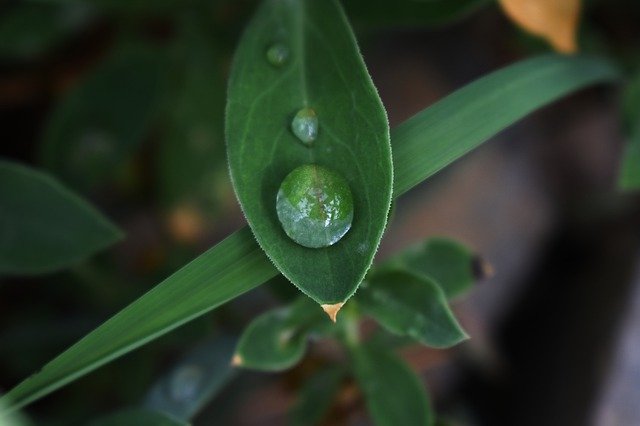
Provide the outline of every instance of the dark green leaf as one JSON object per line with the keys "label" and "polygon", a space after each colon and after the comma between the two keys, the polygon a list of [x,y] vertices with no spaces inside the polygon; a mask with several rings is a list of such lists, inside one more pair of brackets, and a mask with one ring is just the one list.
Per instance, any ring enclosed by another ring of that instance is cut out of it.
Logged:
{"label": "dark green leaf", "polygon": [[234,365],[242,367],[266,371],[281,371],[289,368],[298,363],[303,356],[306,349],[307,337],[307,330],[318,321],[329,321],[317,305],[313,304],[311,300],[303,296],[289,306],[273,310],[261,315],[250,324],[240,338],[233,361]]}
{"label": "dark green leaf", "polygon": [[407,335],[428,346],[439,348],[444,348],[452,346],[468,338],[466,334],[461,328],[450,309],[445,295],[435,282],[426,277],[402,271],[375,272],[357,295],[357,299],[365,311],[389,331],[399,335]]}
{"label": "dark green leaf", "polygon": [[169,118],[161,142],[159,154],[159,173],[158,186],[163,203],[170,208],[182,204],[197,205],[207,212],[217,207],[221,191],[216,189],[229,182],[225,160],[223,123],[226,88],[222,73],[222,59],[218,48],[210,42],[212,38],[198,17],[190,14],[182,18],[179,27],[180,35],[175,46],[172,66],[176,83],[172,90],[169,105]]}
{"label": "dark green leaf", "polygon": [[401,253],[389,262],[390,265],[403,267],[418,275],[432,279],[444,292],[447,298],[451,299],[468,290],[478,278],[476,274],[481,262],[478,257],[474,255],[472,251],[463,245],[453,240],[445,238],[431,238],[417,248],[410,249]]}
{"label": "dark green leaf", "polygon": [[426,392],[420,380],[406,363],[391,352],[364,346],[358,346],[351,351],[357,379],[365,396],[367,408],[376,426],[396,426],[400,425],[427,426],[432,424],[432,416]]}
{"label": "dark green leaf", "polygon": [[146,397],[145,406],[151,410],[164,413],[176,419],[186,422],[193,418],[229,381],[233,376],[234,371],[229,363],[233,353],[237,339],[227,336],[217,336],[199,345],[188,353],[170,372],[159,380],[152,388]]}
{"label": "dark green leaf", "polygon": [[33,169],[13,163],[0,160],[0,250],[0,274],[30,274],[50,272],[74,265],[101,250],[111,245],[123,237],[120,230],[86,202],[49,176]]}
{"label": "dark green leaf", "polygon": [[399,196],[473,149],[514,122],[539,108],[567,94],[596,83],[615,80],[619,77],[618,70],[608,61],[593,57],[546,55],[520,62],[493,73],[457,91],[441,101],[417,114],[393,130],[392,134],[395,171],[394,178],[394,196]]}
{"label": "dark green leaf", "polygon": [[493,0],[397,0],[393,1],[387,0],[344,0],[344,5],[348,14],[355,22],[378,26],[425,26],[442,25],[465,17],[481,7],[490,4]]}
{"label": "dark green leaf", "polygon": [[[274,277],[278,273],[257,246],[248,228],[244,228],[190,263],[44,367],[42,371],[20,384],[8,394],[13,401],[12,409],[28,404],[122,355],[203,314]],[[406,124],[401,125],[394,135],[396,174],[396,196],[400,195],[480,144],[489,137],[535,109],[561,96],[591,84],[615,80],[618,75],[607,60],[555,57],[533,59],[519,63],[485,77],[415,116]],[[514,115],[511,111],[488,118],[489,106],[503,112],[502,104],[518,106]],[[528,99],[532,102],[526,109],[522,103],[525,90],[544,93],[545,97],[533,96]],[[461,126],[483,130],[477,133],[456,130]],[[570,70],[576,74],[575,80],[566,75]],[[458,110],[465,118],[463,123],[458,120]],[[537,72],[540,65],[545,65],[542,75]],[[175,296],[180,296],[179,303],[174,303]],[[519,73],[530,75],[529,80]],[[550,66],[556,60],[560,65]],[[488,120],[492,125],[485,129]]]}
{"label": "dark green leaf", "polygon": [[46,365],[38,373],[24,381],[3,397],[12,402],[11,409],[23,406],[124,354],[129,352],[232,299],[252,289],[275,276],[277,272],[255,242],[249,229],[245,228],[224,240],[169,277],[149,292],[113,317]]}
{"label": "dark green leaf", "polygon": [[[91,20],[92,14],[91,7],[86,4],[78,3],[57,5],[44,3],[31,3],[23,2],[7,9],[0,18],[0,56],[5,57],[23,59],[29,59],[43,54],[58,45],[75,31],[83,27]],[[8,7],[5,3],[3,7]]]}
{"label": "dark green leaf", "polygon": [[129,409],[125,409],[96,420],[89,423],[89,426],[187,426],[187,423],[173,419],[163,414],[149,410],[138,408],[131,408]]}
{"label": "dark green leaf", "polygon": [[[283,274],[318,303],[331,305],[343,302],[353,294],[371,263],[384,229],[390,204],[392,169],[387,120],[383,107],[364,65],[352,33],[342,11],[335,0],[307,0],[293,1],[265,0],[249,26],[238,47],[230,81],[226,127],[230,168],[235,189],[247,219],[259,243]],[[331,170],[345,178],[353,194],[354,216],[351,228],[341,240],[328,247],[311,249],[298,244],[286,235],[276,213],[276,196],[281,183],[290,172],[300,166],[313,163]],[[299,140],[291,130],[293,117],[305,106],[315,110],[319,124],[317,138],[309,147]],[[290,49],[289,55],[282,65],[274,65],[267,60],[267,50],[275,44],[280,48]]]}
{"label": "dark green leaf", "polygon": [[626,190],[640,190],[640,75],[627,86],[624,97],[622,110],[624,130],[626,135],[629,139],[624,151],[618,183],[619,188]]}
{"label": "dark green leaf", "polygon": [[304,383],[298,394],[298,398],[290,413],[290,421],[292,426],[312,426],[320,424],[330,408],[335,399],[341,383],[345,375],[344,369],[336,366],[331,366],[321,369],[308,379]]}
{"label": "dark green leaf", "polygon": [[88,190],[102,184],[125,165],[144,137],[161,92],[161,78],[164,60],[161,53],[151,46],[131,45],[118,50],[58,103],[46,128],[41,155],[42,163],[65,181],[82,190]]}

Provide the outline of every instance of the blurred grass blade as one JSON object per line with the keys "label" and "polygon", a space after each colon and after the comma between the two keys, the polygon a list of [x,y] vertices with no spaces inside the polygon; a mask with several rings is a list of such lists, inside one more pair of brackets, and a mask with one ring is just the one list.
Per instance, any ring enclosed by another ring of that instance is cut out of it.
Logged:
{"label": "blurred grass blade", "polygon": [[0,241],[0,274],[35,274],[55,271],[75,264],[118,241],[122,236],[121,231],[88,203],[67,189],[56,180],[41,172],[15,163],[0,160]]}
{"label": "blurred grass blade", "polygon": [[247,227],[226,239],[194,260],[89,334],[49,363],[40,371],[23,382],[5,396],[16,409],[47,394],[116,358],[193,319],[261,284],[276,275],[276,271],[256,243]]}
{"label": "blurred grass blade", "polygon": [[164,413],[173,418],[186,422],[193,418],[206,404],[220,392],[234,375],[235,371],[230,365],[237,338],[223,335],[206,340],[194,348],[180,361],[178,365],[160,379],[151,389],[146,397],[144,405],[151,410]]}
{"label": "blurred grass blade", "polygon": [[89,423],[89,426],[188,426],[189,423],[177,420],[163,414],[145,409],[139,408],[132,408],[119,411],[93,421]]}
{"label": "blurred grass blade", "polygon": [[355,369],[356,377],[364,393],[368,410],[376,426],[396,426],[401,425],[424,426],[430,426],[433,420],[426,392],[420,380],[408,365],[391,351],[362,345],[353,348],[351,353]]}
{"label": "blurred grass blade", "polygon": [[[530,112],[564,95],[594,83],[615,80],[617,73],[607,60],[546,56],[521,62],[491,74],[460,90],[410,119],[393,132],[396,179],[395,195],[399,196]],[[7,396],[13,401],[13,408],[23,406],[39,398],[138,347],[236,297],[275,276],[277,272],[254,241],[249,229],[245,227],[177,272],[49,363],[42,370],[13,389]]]}
{"label": "blurred grass blade", "polygon": [[624,93],[622,109],[623,130],[629,139],[624,151],[618,181],[618,187],[623,190],[629,191],[640,190],[640,73],[627,85]]}
{"label": "blurred grass blade", "polygon": [[546,55],[520,62],[484,77],[466,86],[427,109],[417,114],[393,130],[392,135],[395,176],[394,193],[396,197],[404,193],[524,116],[557,99],[591,84],[618,79],[618,71],[610,62],[601,58],[583,57],[567,57],[556,55]]}

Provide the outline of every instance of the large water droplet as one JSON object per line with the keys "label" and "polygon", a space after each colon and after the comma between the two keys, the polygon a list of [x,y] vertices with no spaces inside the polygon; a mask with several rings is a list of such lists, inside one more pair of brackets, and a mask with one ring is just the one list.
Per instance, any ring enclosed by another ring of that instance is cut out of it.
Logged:
{"label": "large water droplet", "polygon": [[336,243],[344,236],[351,227],[354,211],[352,193],[346,180],[338,174],[321,166],[308,164],[301,166],[293,170],[283,181],[278,192],[276,202],[277,214],[284,230],[289,237],[300,245],[311,248],[327,247]]}
{"label": "large water droplet", "polygon": [[266,53],[267,59],[270,64],[274,66],[279,67],[285,64],[289,58],[290,52],[288,47],[284,44],[280,43],[276,43],[269,47]]}
{"label": "large water droplet", "polygon": [[294,134],[303,143],[309,147],[315,140],[318,134],[318,119],[314,110],[310,108],[301,108],[296,114],[292,121],[291,127]]}

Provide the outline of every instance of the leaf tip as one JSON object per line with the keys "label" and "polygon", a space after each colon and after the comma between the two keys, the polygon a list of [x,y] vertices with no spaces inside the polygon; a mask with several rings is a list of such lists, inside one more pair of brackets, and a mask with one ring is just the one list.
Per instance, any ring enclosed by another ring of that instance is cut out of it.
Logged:
{"label": "leaf tip", "polygon": [[341,303],[331,304],[323,304],[321,305],[322,309],[326,312],[330,319],[335,323],[337,319],[337,314],[344,304],[344,302],[339,302]]}
{"label": "leaf tip", "polygon": [[237,353],[232,356],[231,363],[230,363],[232,367],[241,367],[243,364],[243,358]]}

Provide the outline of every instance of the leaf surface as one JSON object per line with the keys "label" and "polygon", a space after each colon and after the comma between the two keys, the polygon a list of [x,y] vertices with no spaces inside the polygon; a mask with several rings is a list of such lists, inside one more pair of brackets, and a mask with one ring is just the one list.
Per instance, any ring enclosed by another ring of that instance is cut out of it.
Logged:
{"label": "leaf surface", "polygon": [[99,251],[104,249],[122,238],[122,232],[92,206],[49,176],[34,169],[0,159],[0,243],[0,274],[33,274],[51,272],[74,265]]}
{"label": "leaf surface", "polygon": [[445,294],[434,281],[428,278],[402,271],[375,272],[357,295],[357,300],[365,312],[369,314],[391,333],[409,336],[421,343],[430,347],[445,348],[453,346],[468,338],[458,323],[449,307]]}
{"label": "leaf surface", "polygon": [[149,410],[140,408],[128,408],[108,415],[102,418],[93,421],[89,423],[89,426],[188,426],[188,423],[176,420],[163,414]]}
{"label": "leaf surface", "polygon": [[[391,200],[392,168],[387,119],[383,107],[364,65],[351,30],[339,5],[335,0],[265,0],[253,18],[239,44],[231,74],[228,98],[226,127],[228,155],[232,180],[243,210],[258,242],[279,270],[301,290],[320,304],[342,303],[353,294],[371,263],[385,227]],[[309,248],[298,244],[287,236],[276,214],[276,196],[282,182],[291,171],[304,164],[316,164],[343,176],[352,191],[354,216],[351,228],[342,239],[327,248]],[[309,146],[302,143],[291,130],[292,120],[298,111],[306,107],[313,109],[319,122],[317,139]],[[291,52],[282,65],[274,65],[267,60],[267,50],[276,43]]]}

